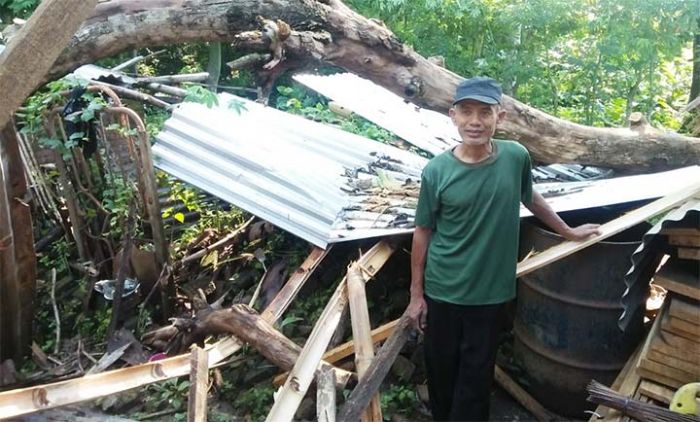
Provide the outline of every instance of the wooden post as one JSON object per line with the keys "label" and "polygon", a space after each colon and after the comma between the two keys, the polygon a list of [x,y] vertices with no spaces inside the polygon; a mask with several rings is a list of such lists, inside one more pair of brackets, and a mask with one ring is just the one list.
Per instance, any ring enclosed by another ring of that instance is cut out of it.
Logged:
{"label": "wooden post", "polygon": [[195,345],[192,350],[191,354],[190,363],[191,370],[190,375],[190,385],[188,403],[188,422],[207,422],[207,405],[208,383],[208,356],[205,350]]}
{"label": "wooden post", "polygon": [[400,351],[405,344],[411,331],[410,320],[405,313],[400,319],[394,332],[380,349],[377,355],[373,360],[365,375],[359,382],[346,401],[337,418],[339,422],[354,422],[359,420],[363,411],[372,399],[387,374]]}
{"label": "wooden post", "polygon": [[97,0],[44,0],[39,5],[27,22],[11,40],[8,46],[0,56],[0,85],[4,93],[0,97],[0,128],[11,120],[11,115],[38,86],[80,25],[94,10]]}
{"label": "wooden post", "polygon": [[25,352],[29,350],[32,338],[33,304],[35,294],[36,260],[33,244],[32,220],[28,204],[26,203],[28,191],[24,168],[20,153],[18,138],[12,120],[2,129],[0,151],[0,310],[1,314],[0,323],[0,360],[11,358],[19,365]]}
{"label": "wooden post", "polygon": [[[350,307],[351,323],[354,342],[355,354],[355,364],[359,379],[362,380],[374,356],[374,347],[372,339],[370,322],[366,298],[365,288],[365,284],[358,266],[353,264],[348,272],[347,281],[347,285]],[[382,422],[382,415],[378,393],[372,399],[361,419],[365,422]]]}
{"label": "wooden post", "polygon": [[336,400],[335,377],[335,373],[327,368],[323,368],[319,373],[317,381],[317,418],[318,422],[335,422],[336,418]]}

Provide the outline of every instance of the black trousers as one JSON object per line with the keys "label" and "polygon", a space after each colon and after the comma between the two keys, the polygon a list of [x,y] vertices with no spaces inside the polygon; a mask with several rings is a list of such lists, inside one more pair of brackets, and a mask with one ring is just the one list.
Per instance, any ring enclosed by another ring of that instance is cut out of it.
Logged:
{"label": "black trousers", "polygon": [[468,306],[439,302],[426,297],[427,307],[427,326],[425,332],[425,354],[430,402],[434,421],[487,421],[489,417],[489,404],[499,335],[504,323],[506,304]]}

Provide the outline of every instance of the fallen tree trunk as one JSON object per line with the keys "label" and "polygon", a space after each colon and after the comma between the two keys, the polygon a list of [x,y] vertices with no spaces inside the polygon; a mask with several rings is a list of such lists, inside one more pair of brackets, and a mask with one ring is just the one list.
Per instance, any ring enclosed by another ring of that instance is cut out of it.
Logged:
{"label": "fallen tree trunk", "polygon": [[[443,112],[450,106],[453,90],[462,77],[430,62],[399,41],[391,31],[375,20],[370,20],[354,12],[339,0],[272,0],[263,2],[250,0],[191,0],[186,2],[175,0],[154,0],[146,3],[129,0],[112,0],[98,5],[94,14],[75,35],[70,45],[58,59],[49,77],[56,78],[81,65],[131,49],[195,41],[234,42],[239,50],[267,51],[269,42],[259,31],[251,31],[257,28],[256,15],[270,19],[282,19],[292,27],[292,34],[284,42],[288,67],[297,67],[321,61],[341,67],[371,80],[420,105]],[[544,162],[573,162],[621,169],[651,171],[678,167],[700,163],[700,138],[692,138],[673,133],[663,132],[646,125],[634,129],[589,127],[565,121],[528,106],[512,98],[506,97],[504,103],[508,116],[498,136],[519,140],[527,146],[536,160]]]}
{"label": "fallen tree trunk", "polygon": [[[176,336],[173,340],[177,353],[182,352],[191,344],[203,344],[205,338],[210,335],[230,334],[249,344],[261,353],[268,360],[284,370],[292,369],[302,349],[295,343],[283,335],[251,308],[243,304],[238,304],[225,309],[214,309],[208,308],[198,312],[194,319],[175,319],[174,324],[144,335],[144,341],[152,341],[163,336],[167,337]],[[323,368],[333,370],[338,387],[343,388],[350,379],[351,373],[334,367],[327,362],[321,361],[316,372]]]}

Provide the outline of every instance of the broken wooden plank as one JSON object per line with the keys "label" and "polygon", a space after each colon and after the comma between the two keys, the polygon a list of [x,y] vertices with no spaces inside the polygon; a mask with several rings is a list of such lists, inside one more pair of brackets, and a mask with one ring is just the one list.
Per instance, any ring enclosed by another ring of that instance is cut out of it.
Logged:
{"label": "broken wooden plank", "polygon": [[700,237],[700,229],[689,227],[681,227],[679,228],[663,228],[660,232],[660,234],[671,236],[687,236]]}
{"label": "broken wooden plank", "polygon": [[[650,350],[678,359],[694,364],[698,362],[698,356],[700,356],[700,344],[694,343],[698,346],[696,350],[689,348],[679,347],[675,347],[665,341],[665,339],[669,334],[662,331],[656,339],[654,339],[651,345]],[[688,342],[692,347],[693,343]]]}
{"label": "broken wooden plank", "polygon": [[670,235],[668,239],[669,244],[675,246],[700,247],[700,235],[696,236],[688,235]]}
{"label": "broken wooden plank", "polygon": [[[371,334],[371,328],[365,290],[365,284],[361,274],[360,268],[356,265],[352,265],[347,276],[347,285],[350,308],[351,323],[353,336],[355,343],[355,365],[359,380],[363,378],[374,356],[374,347]],[[368,407],[365,411],[362,417],[362,422],[383,422],[379,397],[377,393],[372,399]]]}
{"label": "broken wooden plank", "polygon": [[[671,386],[676,388],[687,383],[693,382],[697,379],[694,375],[677,368],[672,367],[665,363],[656,362],[644,357],[640,362],[639,369],[646,369],[644,377],[657,381],[663,384]],[[667,384],[663,381],[668,378],[676,381],[681,384],[675,385]]]}
{"label": "broken wooden plank", "polygon": [[694,362],[689,362],[650,348],[647,353],[647,358],[653,361],[658,362],[691,374],[700,380],[700,356],[696,355]]}
{"label": "broken wooden plank", "polygon": [[292,275],[265,310],[260,315],[268,321],[274,321],[280,318],[289,306],[298,293],[314,271],[331,250],[332,245],[329,245],[325,250],[314,246],[312,251],[301,265]]}
{"label": "broken wooden plank", "polygon": [[[295,365],[275,401],[267,417],[267,421],[290,421],[309,387],[313,378],[313,372],[321,359],[340,320],[341,315],[348,299],[346,277],[342,280],[328,302],[307,340]],[[365,265],[358,263],[362,269],[362,276],[365,281],[369,280],[384,264],[394,252],[394,247],[385,241],[381,241],[373,246],[365,255],[365,259],[360,258],[360,262],[364,261]]]}
{"label": "broken wooden plank", "polygon": [[669,316],[686,321],[697,326],[700,326],[700,302],[696,301],[692,302],[686,299],[674,295],[672,298],[669,311]]}
{"label": "broken wooden plank", "polygon": [[679,260],[669,259],[663,266],[654,276],[654,283],[667,289],[673,292],[696,300],[700,300],[700,279],[697,272],[693,273],[692,269],[685,268]]}
{"label": "broken wooden plank", "polygon": [[369,367],[365,376],[357,385],[348,398],[339,413],[337,418],[339,422],[355,422],[359,420],[363,410],[365,409],[385,378],[397,356],[405,344],[412,329],[409,317],[405,313],[400,319],[394,331],[383,346],[379,350]]}
{"label": "broken wooden plank", "polygon": [[317,407],[317,422],[335,422],[336,418],[336,400],[335,377],[334,372],[327,369],[324,369],[320,371],[317,381],[317,399],[316,403]]}
{"label": "broken wooden plank", "polygon": [[[342,359],[343,359],[354,354],[354,340],[349,341],[334,348],[328,351],[323,356],[323,360],[332,364],[334,364]],[[372,330],[371,334],[373,343],[382,342],[392,334],[396,327],[400,319],[397,319]],[[288,375],[288,371],[276,376],[273,381],[273,385],[278,386],[282,385],[285,381]]]}
{"label": "broken wooden plank", "polygon": [[187,418],[188,422],[206,422],[207,418],[208,371],[208,357],[205,350],[195,345],[192,349],[191,353],[190,364],[191,369],[188,402],[188,409]]}
{"label": "broken wooden plank", "polygon": [[642,377],[653,381],[666,386],[676,389],[680,387],[686,383],[648,369],[645,367],[640,366],[637,369],[638,374]]}
{"label": "broken wooden plank", "polygon": [[519,385],[506,373],[497,365],[494,367],[494,377],[497,383],[536,418],[537,421],[542,422],[547,422],[556,420],[555,416],[545,408]]}
{"label": "broken wooden plank", "polygon": [[682,259],[697,260],[695,261],[700,260],[700,248],[699,248],[678,247],[678,257]]}
{"label": "broken wooden plank", "polygon": [[696,325],[684,320],[668,315],[664,325],[662,327],[663,329],[677,334],[680,336],[688,338],[692,340],[700,340],[700,326]]}
{"label": "broken wooden plank", "polygon": [[671,400],[674,394],[675,390],[669,388],[659,384],[652,382],[648,380],[642,380],[640,384],[639,389],[640,393],[657,401],[663,403],[667,405],[671,403]]}
{"label": "broken wooden plank", "polygon": [[700,193],[700,182],[695,182],[674,193],[643,206],[607,223],[600,226],[600,234],[582,241],[565,241],[518,263],[517,270],[518,277],[522,276],[610,237],[665,211],[675,207],[694,195]]}
{"label": "broken wooden plank", "polygon": [[340,320],[343,310],[347,303],[347,288],[345,279],[343,279],[321,314],[306,342],[288,378],[279,393],[266,419],[269,422],[292,421],[298,407],[307,392],[323,354]]}
{"label": "broken wooden plank", "polygon": [[98,0],[46,0],[41,2],[26,23],[10,41],[6,48],[0,56],[0,84],[3,88],[3,94],[0,99],[0,127],[4,127],[10,120],[12,114],[41,83],[49,70],[83,21],[90,16]]}
{"label": "broken wooden plank", "polygon": [[105,353],[99,360],[87,373],[87,375],[94,374],[101,372],[105,370],[123,356],[125,352],[132,344],[131,342],[127,342],[127,343],[123,345],[109,353]]}
{"label": "broken wooden plank", "polygon": [[[318,365],[334,331],[339,323],[341,314],[347,302],[347,289],[346,278],[344,278],[332,296],[307,340],[303,349],[291,372],[267,417],[267,421],[291,421],[313,378],[314,371]],[[367,280],[375,274],[394,252],[394,247],[385,241],[381,241],[373,246],[360,260],[363,279]]]}

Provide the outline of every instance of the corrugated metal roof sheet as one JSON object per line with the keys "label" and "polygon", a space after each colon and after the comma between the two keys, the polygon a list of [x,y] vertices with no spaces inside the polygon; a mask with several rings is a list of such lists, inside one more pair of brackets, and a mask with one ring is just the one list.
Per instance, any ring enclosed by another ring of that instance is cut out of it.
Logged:
{"label": "corrugated metal roof sheet", "polygon": [[[305,74],[293,76],[295,80],[334,101],[343,107],[392,132],[409,143],[434,155],[460,143],[458,133],[449,117],[437,112],[420,108],[388,90],[370,81],[350,73],[339,73],[330,75],[315,75]],[[613,170],[573,164],[551,164],[533,168],[533,177],[536,183],[566,182],[598,179],[612,176]]]}
{"label": "corrugated metal roof sheet", "polygon": [[438,154],[452,146],[458,145],[461,141],[449,117],[443,114],[431,110],[423,109],[407,101],[388,90],[370,81],[350,73],[343,73],[323,76],[306,74],[295,75],[294,79],[310,88],[335,101],[340,105],[356,113],[370,121],[390,131],[410,143],[434,155]]}
{"label": "corrugated metal roof sheet", "polygon": [[[421,171],[427,160],[414,154],[318,123],[226,94],[219,94],[221,106],[210,109],[198,104],[188,103],[181,105],[167,122],[153,149],[156,165],[179,178],[250,212],[321,247],[331,242],[386,235],[406,231],[412,227]],[[547,197],[548,202],[556,212],[596,207],[657,198],[669,194],[687,181],[700,178],[700,165],[661,173],[582,182],[540,184],[535,187]],[[235,100],[245,105],[245,109],[239,113],[228,108],[228,103]],[[526,208],[521,207],[521,216],[532,215]]]}
{"label": "corrugated metal roof sheet", "polygon": [[622,331],[626,329],[632,317],[643,304],[648,294],[649,282],[656,269],[657,261],[657,244],[662,236],[658,236],[662,229],[673,226],[677,223],[695,216],[696,219],[700,212],[700,199],[690,199],[685,204],[666,215],[644,234],[641,245],[633,253],[631,258],[632,264],[624,279],[626,289],[621,299],[624,310],[619,319],[618,325]]}
{"label": "corrugated metal roof sheet", "polygon": [[[179,178],[250,212],[321,247],[337,241],[394,234],[406,231],[403,227],[412,226],[412,216],[399,212],[390,213],[365,211],[357,205],[368,197],[361,195],[348,183],[363,180],[376,185],[388,175],[392,183],[409,183],[417,178],[426,160],[411,153],[265,106],[227,94],[219,94],[220,106],[209,109],[201,104],[185,103],[178,107],[157,136],[153,151],[156,166]],[[233,100],[245,105],[238,113],[227,106]]]}

